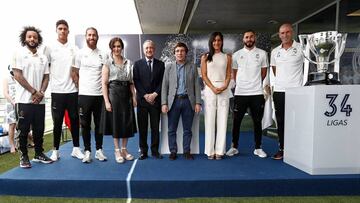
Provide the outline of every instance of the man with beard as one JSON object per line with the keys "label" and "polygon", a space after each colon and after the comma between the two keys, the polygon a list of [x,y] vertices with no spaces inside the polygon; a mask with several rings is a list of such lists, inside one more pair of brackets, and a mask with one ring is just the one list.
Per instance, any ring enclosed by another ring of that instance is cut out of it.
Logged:
{"label": "man with beard", "polygon": [[95,135],[96,149],[95,158],[101,161],[106,161],[107,159],[102,150],[103,136],[100,131],[100,123],[103,99],[102,94],[102,86],[101,81],[102,67],[106,60],[106,56],[102,51],[97,48],[98,34],[97,30],[92,27],[86,29],[86,33],[85,36],[87,45],[77,53],[73,66],[73,72],[74,70],[73,79],[76,84],[78,81],[79,91],[79,96],[78,101],[80,118],[80,122],[82,129],[82,134],[85,150],[85,154],[82,160],[83,163],[89,163],[92,161],[91,154],[91,119],[93,114],[93,116],[95,127]]}
{"label": "man with beard", "polygon": [[84,155],[79,148],[79,127],[78,102],[78,90],[77,85],[71,76],[72,73],[71,68],[77,47],[69,43],[68,40],[69,29],[68,24],[65,20],[60,20],[56,22],[56,31],[58,35],[56,42],[46,48],[45,52],[48,58],[50,66],[51,97],[51,106],[53,122],[53,137],[54,135],[53,143],[54,149],[50,157],[53,161],[57,161],[60,157],[59,150],[60,141],[62,128],[64,115],[66,109],[68,111],[71,125],[71,131],[73,143],[73,149],[71,155],[72,156],[79,159],[83,159]]}
{"label": "man with beard", "polygon": [[266,76],[267,72],[268,64],[267,54],[264,50],[260,49],[255,46],[255,33],[253,30],[244,31],[243,38],[244,48],[241,49],[234,53],[232,58],[233,62],[233,71],[236,82],[234,105],[233,127],[232,132],[232,146],[226,154],[230,157],[239,153],[238,149],[238,144],[241,122],[248,108],[250,109],[251,116],[253,121],[255,144],[254,154],[262,158],[268,157],[261,147],[262,137],[262,120],[264,109],[265,100],[263,95],[262,82]]}
{"label": "man with beard", "polygon": [[47,89],[49,78],[49,68],[46,56],[38,52],[37,48],[42,44],[42,37],[40,34],[41,31],[34,27],[30,26],[24,28],[20,35],[20,42],[23,47],[16,53],[13,62],[13,67],[14,77],[17,82],[15,100],[16,106],[17,128],[19,133],[20,155],[20,167],[25,168],[30,168],[31,164],[29,160],[27,148],[27,142],[28,134],[30,130],[30,126],[32,127],[34,143],[35,143],[35,155],[33,161],[47,164],[53,161],[43,153],[43,138],[45,123],[45,106],[44,93]]}

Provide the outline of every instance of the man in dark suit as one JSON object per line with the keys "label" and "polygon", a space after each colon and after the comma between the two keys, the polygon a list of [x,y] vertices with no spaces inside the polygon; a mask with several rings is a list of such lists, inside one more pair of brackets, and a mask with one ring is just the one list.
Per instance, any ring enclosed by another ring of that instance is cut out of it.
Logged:
{"label": "man in dark suit", "polygon": [[147,155],[148,148],[147,139],[148,119],[148,115],[150,116],[151,138],[151,152],[153,157],[160,159],[162,158],[158,150],[159,146],[159,126],[161,110],[161,92],[162,80],[164,72],[165,67],[163,62],[159,60],[154,58],[155,48],[155,43],[150,40],[146,40],[143,45],[143,50],[145,58],[139,60],[135,62],[133,72],[133,78],[137,93],[137,119],[139,130],[139,144],[141,152],[139,159],[142,160],[148,158],[148,153]]}

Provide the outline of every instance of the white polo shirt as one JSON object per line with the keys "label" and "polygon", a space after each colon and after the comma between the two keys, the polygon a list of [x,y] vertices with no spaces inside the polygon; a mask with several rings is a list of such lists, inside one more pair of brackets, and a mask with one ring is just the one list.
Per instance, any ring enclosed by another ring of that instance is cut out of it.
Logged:
{"label": "white polo shirt", "polygon": [[285,92],[285,88],[297,87],[302,86],[303,80],[303,69],[304,57],[302,51],[301,45],[294,40],[292,46],[286,50],[280,45],[274,49],[271,54],[271,60],[270,65],[276,67],[276,73],[275,80],[274,91],[281,92]]}
{"label": "white polo shirt", "polygon": [[234,53],[232,57],[232,65],[233,69],[237,69],[235,95],[262,95],[263,93],[262,86],[261,69],[265,67],[268,68],[268,60],[267,53],[263,50],[256,47],[250,50],[243,48]]}
{"label": "white polo shirt", "polygon": [[101,85],[102,68],[103,64],[107,61],[107,55],[97,48],[93,50],[86,46],[80,50],[76,55],[75,60],[73,66],[79,69],[79,95],[96,96],[102,96],[102,83]]}
{"label": "white polo shirt", "polygon": [[[21,70],[23,76],[30,85],[31,86],[38,91],[40,91],[41,85],[45,74],[49,74],[49,69],[47,57],[43,53],[38,52],[34,54],[26,47],[21,47],[15,54],[12,67],[15,69]],[[16,86],[15,101],[17,103],[23,103],[27,104],[32,103],[32,97],[31,92],[23,88],[18,82]],[[40,104],[45,104],[44,97]]]}
{"label": "white polo shirt", "polygon": [[69,43],[63,44],[56,40],[57,41],[45,48],[45,53],[48,58],[50,65],[50,77],[51,93],[70,93],[79,92],[75,85],[71,77],[71,69],[75,59],[75,55],[78,50],[76,46]]}

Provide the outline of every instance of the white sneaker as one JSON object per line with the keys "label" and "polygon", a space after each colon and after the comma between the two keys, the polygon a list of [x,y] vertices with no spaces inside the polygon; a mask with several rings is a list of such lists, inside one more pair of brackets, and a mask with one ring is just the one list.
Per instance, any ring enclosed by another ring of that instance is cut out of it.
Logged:
{"label": "white sneaker", "polygon": [[86,152],[85,150],[85,154],[83,159],[82,160],[83,163],[90,163],[92,160],[91,156],[91,152],[87,150]]}
{"label": "white sneaker", "polygon": [[267,155],[260,147],[259,149],[255,149],[253,153],[261,158],[266,158],[267,156]]}
{"label": "white sneaker", "polygon": [[97,150],[95,154],[95,158],[99,160],[100,161],[106,161],[107,159],[107,158],[104,154],[102,149],[98,149],[100,150]]}
{"label": "white sneaker", "polygon": [[50,158],[52,161],[58,161],[56,160],[60,159],[59,151],[57,150],[53,150],[51,155]]}
{"label": "white sneaker", "polygon": [[80,149],[79,147],[73,147],[73,149],[71,155],[72,157],[80,159],[84,159],[84,155]]}
{"label": "white sneaker", "polygon": [[233,156],[239,153],[239,152],[236,148],[232,147],[226,152],[227,157],[228,156]]}

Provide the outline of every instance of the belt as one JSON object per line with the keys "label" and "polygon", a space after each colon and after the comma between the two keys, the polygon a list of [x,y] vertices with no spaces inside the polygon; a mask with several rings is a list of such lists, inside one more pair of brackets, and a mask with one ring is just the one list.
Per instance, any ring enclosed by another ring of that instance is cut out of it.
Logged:
{"label": "belt", "polygon": [[175,99],[187,99],[188,97],[188,95],[186,94],[182,95],[177,95],[176,94]]}
{"label": "belt", "polygon": [[117,80],[113,80],[109,82],[109,84],[113,84],[123,86],[129,86],[130,84],[130,82],[128,81],[121,81]]}

